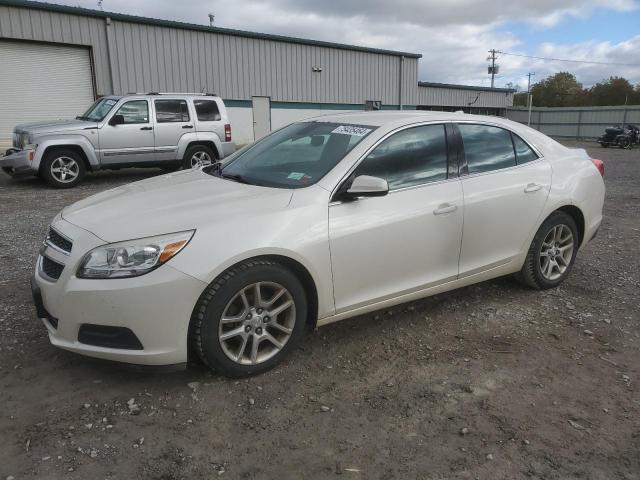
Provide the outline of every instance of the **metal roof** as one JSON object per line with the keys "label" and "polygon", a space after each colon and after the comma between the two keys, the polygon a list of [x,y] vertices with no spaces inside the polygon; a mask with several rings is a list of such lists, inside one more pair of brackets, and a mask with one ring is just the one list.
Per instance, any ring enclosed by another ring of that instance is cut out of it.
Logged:
{"label": "metal roof", "polygon": [[331,48],[414,58],[422,58],[421,54],[349,45],[324,41],[298,38],[281,35],[260,33],[233,29],[194,24],[183,22],[130,15],[91,9],[27,0],[0,0],[0,5],[35,9],[89,17],[108,18],[118,21],[167,27],[229,35],[250,38],[276,41]]}
{"label": "metal roof", "polygon": [[501,88],[496,88],[477,86],[462,85],[432,82],[418,82],[418,87],[444,88],[479,91],[500,92],[510,93],[514,93],[517,91],[515,89]]}

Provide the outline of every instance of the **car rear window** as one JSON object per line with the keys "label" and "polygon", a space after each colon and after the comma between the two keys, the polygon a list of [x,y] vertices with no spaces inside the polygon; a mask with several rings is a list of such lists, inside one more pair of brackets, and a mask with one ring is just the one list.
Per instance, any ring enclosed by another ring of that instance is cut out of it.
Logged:
{"label": "car rear window", "polygon": [[159,123],[184,122],[188,122],[190,119],[187,104],[185,100],[166,99],[161,100],[155,100],[156,120]]}
{"label": "car rear window", "polygon": [[194,104],[199,122],[200,121],[220,121],[221,117],[217,103],[215,100],[195,100]]}
{"label": "car rear window", "polygon": [[486,172],[511,167],[516,165],[516,160],[513,142],[512,143],[510,132],[501,128],[492,126],[475,124],[459,124],[458,126],[462,137],[467,165],[469,174]]}

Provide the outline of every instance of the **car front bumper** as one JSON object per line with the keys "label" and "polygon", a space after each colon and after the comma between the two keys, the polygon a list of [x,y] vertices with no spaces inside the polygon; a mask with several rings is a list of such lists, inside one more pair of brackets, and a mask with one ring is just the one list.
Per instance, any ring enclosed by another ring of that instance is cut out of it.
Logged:
{"label": "car front bumper", "polygon": [[[80,354],[108,360],[145,365],[169,365],[187,362],[188,327],[192,311],[206,284],[177,270],[166,264],[147,274],[139,277],[120,279],[83,279],[76,277],[75,273],[85,253],[104,242],[91,234],[59,218],[51,225],[60,233],[73,240],[73,246],[70,254],[66,255],[46,244],[41,251],[32,282],[32,291],[38,316],[48,331],[50,341],[55,346]],[[65,265],[59,278],[53,279],[43,272],[42,261],[43,256]]]}
{"label": "car front bumper", "polygon": [[29,149],[21,150],[9,149],[10,154],[0,157],[0,169],[13,176],[32,175],[36,175],[38,170],[34,165],[34,161],[35,151]]}

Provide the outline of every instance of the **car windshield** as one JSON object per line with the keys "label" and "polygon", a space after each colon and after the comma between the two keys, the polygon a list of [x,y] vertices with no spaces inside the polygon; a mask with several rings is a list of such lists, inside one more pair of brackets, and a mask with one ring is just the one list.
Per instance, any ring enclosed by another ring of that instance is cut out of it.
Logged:
{"label": "car windshield", "polygon": [[113,107],[117,102],[117,99],[109,98],[103,98],[96,101],[83,115],[76,117],[77,119],[98,122],[105,118],[106,115],[110,112]]}
{"label": "car windshield", "polygon": [[210,173],[239,182],[279,188],[300,188],[314,184],[328,172],[356,145],[377,127],[370,126],[323,122],[301,122],[289,125],[265,137],[237,154],[222,169],[211,169]]}

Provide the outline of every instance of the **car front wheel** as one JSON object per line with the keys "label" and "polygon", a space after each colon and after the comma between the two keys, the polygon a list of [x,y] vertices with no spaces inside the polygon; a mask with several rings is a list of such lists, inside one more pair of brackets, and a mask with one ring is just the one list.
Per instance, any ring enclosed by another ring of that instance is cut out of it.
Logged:
{"label": "car front wheel", "polygon": [[555,287],[564,281],[569,274],[573,266],[579,245],[579,238],[576,224],[572,217],[565,212],[557,211],[548,217],[538,230],[531,244],[521,271],[515,276],[524,284],[536,289],[546,289]]}
{"label": "car front wheel", "polygon": [[85,174],[85,165],[83,159],[74,150],[61,149],[57,149],[47,153],[40,168],[40,176],[52,187],[61,189],[74,187],[81,181]]}
{"label": "car front wheel", "polygon": [[239,378],[263,372],[276,366],[300,341],[304,332],[307,315],[307,302],[305,292],[297,277],[289,270],[276,262],[258,259],[244,262],[220,275],[201,296],[192,316],[191,335],[192,344],[199,357],[206,365],[228,377]]}

